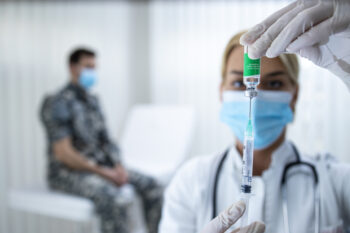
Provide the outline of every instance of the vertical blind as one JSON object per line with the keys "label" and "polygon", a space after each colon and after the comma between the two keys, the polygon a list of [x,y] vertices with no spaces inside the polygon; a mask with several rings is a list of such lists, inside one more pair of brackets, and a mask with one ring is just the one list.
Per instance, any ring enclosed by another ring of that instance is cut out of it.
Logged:
{"label": "vertical blind", "polygon": [[114,4],[106,2],[69,2],[65,1],[53,2],[44,1],[40,2],[16,2],[0,2],[0,26],[1,30],[0,57],[1,129],[0,152],[1,160],[0,207],[0,232],[6,233],[41,232],[69,232],[74,230],[74,224],[6,210],[6,191],[10,188],[20,188],[40,186],[45,185],[46,169],[46,142],[43,128],[39,119],[39,111],[40,105],[45,95],[54,93],[68,82],[69,76],[67,62],[67,56],[72,49],[78,46],[90,47],[96,50],[98,54],[98,67],[99,83],[96,91],[100,93],[100,98],[106,113],[111,135],[117,138],[130,103],[130,81],[129,52],[130,48],[128,35],[133,21],[130,17],[132,10],[126,2],[119,2]]}

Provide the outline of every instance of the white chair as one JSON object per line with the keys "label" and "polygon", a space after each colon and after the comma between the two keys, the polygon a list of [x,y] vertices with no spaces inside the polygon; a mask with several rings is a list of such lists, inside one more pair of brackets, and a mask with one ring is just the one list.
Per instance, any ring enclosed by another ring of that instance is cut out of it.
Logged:
{"label": "white chair", "polygon": [[[99,233],[99,220],[94,211],[94,204],[89,200],[85,198],[49,190],[46,188],[32,188],[30,189],[11,189],[8,194],[8,205],[13,210],[50,217],[60,219],[67,220],[80,223],[78,231],[84,233],[90,232],[95,233]],[[132,217],[129,223],[131,232],[138,233],[144,233],[144,222],[142,222],[142,212],[139,211],[140,202],[139,198],[135,195],[134,189],[129,185],[125,185],[121,191],[124,196],[125,201],[130,202],[130,207],[128,210],[128,215]]]}
{"label": "white chair", "polygon": [[121,140],[120,146],[121,146],[124,163],[130,168],[152,176],[158,179],[162,184],[167,184],[175,171],[185,159],[189,155],[190,147],[192,141],[194,128],[194,111],[192,107],[180,106],[138,105],[133,108],[128,116],[123,134]]}
{"label": "white chair", "polygon": [[8,204],[11,210],[18,211],[50,217],[77,222],[79,222],[80,232],[91,232],[98,233],[98,221],[94,213],[94,207],[92,202],[87,199],[48,190],[47,188],[33,188],[31,189],[11,189],[8,194]]}
{"label": "white chair", "polygon": [[[127,120],[121,143],[123,157],[127,166],[154,177],[164,184],[168,182],[176,169],[184,160],[189,152],[192,137],[194,117],[194,113],[193,109],[188,107],[167,106],[141,105],[133,108]],[[10,209],[36,214],[78,222],[81,223],[79,231],[85,233],[90,232],[99,233],[99,226],[97,218],[94,213],[94,205],[90,200],[80,197],[52,191],[45,188],[34,188],[30,189],[13,189],[9,191],[8,197]],[[129,199],[132,204],[128,210],[128,215],[133,217],[129,221],[130,228],[133,233],[142,233],[146,232],[140,200],[135,193],[132,186],[124,186],[123,190],[125,197]]]}

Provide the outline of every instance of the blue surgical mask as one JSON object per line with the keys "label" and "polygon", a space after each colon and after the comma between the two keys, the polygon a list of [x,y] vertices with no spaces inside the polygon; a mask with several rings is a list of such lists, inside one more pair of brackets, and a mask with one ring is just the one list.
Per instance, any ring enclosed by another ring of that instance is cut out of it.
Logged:
{"label": "blue surgical mask", "polygon": [[[292,97],[291,93],[283,91],[259,91],[257,97],[252,100],[252,119],[254,138],[254,143],[255,149],[263,149],[269,146],[275,142],[281,134],[287,123],[291,122],[293,119],[293,113],[290,104]],[[240,142],[244,142],[244,132],[248,123],[249,107],[249,98],[245,96],[243,91],[225,91],[223,94],[223,101],[220,115],[221,121],[227,124],[231,129]]]}
{"label": "blue surgical mask", "polygon": [[97,80],[96,70],[89,68],[83,68],[81,71],[79,79],[79,83],[83,88],[87,90],[89,89],[96,84]]}

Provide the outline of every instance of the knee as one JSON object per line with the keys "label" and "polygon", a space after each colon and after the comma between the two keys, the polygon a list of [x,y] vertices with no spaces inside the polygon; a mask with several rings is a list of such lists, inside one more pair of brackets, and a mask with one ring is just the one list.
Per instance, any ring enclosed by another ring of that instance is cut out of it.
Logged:
{"label": "knee", "polygon": [[112,216],[117,217],[123,219],[123,217],[126,217],[128,206],[129,208],[129,203],[125,203],[116,196],[104,193],[101,193],[98,199],[99,200],[95,202],[95,209],[98,214],[107,216],[111,217]]}
{"label": "knee", "polygon": [[108,193],[101,192],[97,192],[93,199],[95,205],[96,211],[96,212],[100,213],[111,212],[115,208],[114,201],[114,197]]}
{"label": "knee", "polygon": [[154,198],[161,197],[163,193],[164,189],[164,187],[158,183],[155,179],[150,178],[149,180],[148,178],[148,182],[145,182],[143,190],[140,191],[146,193],[146,195],[151,197],[153,196]]}
{"label": "knee", "polygon": [[164,189],[163,186],[160,185],[156,182],[153,183],[148,187],[146,192],[148,197],[161,200],[163,196]]}

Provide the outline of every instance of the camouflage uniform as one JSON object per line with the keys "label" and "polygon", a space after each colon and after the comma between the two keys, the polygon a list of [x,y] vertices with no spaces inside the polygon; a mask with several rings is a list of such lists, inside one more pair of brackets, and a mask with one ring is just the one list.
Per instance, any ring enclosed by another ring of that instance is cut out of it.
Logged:
{"label": "camouflage uniform", "polygon": [[[47,97],[42,105],[41,114],[41,118],[46,129],[49,144],[48,151],[49,156],[48,163],[48,180],[50,188],[68,193],[85,197],[93,201],[95,205],[95,209],[101,220],[101,231],[104,233],[117,233],[129,232],[126,223],[126,211],[127,205],[120,194],[120,189],[113,184],[97,175],[91,173],[73,170],[69,168],[62,163],[55,159],[52,150],[53,143],[66,137],[70,137],[74,148],[89,159],[102,166],[113,167],[115,164],[120,163],[120,152],[118,148],[110,139],[107,132],[103,116],[97,98],[84,90],[80,86],[69,84],[54,96]],[[129,170],[129,182],[142,198],[146,220],[150,233],[157,232],[157,228],[160,217],[162,189],[154,179]]]}

